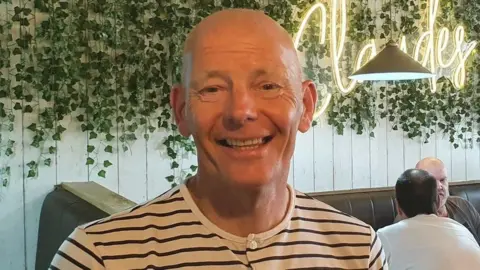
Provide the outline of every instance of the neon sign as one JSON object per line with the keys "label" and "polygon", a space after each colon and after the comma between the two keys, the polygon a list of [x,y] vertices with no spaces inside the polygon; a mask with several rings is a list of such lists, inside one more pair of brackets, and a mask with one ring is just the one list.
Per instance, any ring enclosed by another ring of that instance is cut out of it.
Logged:
{"label": "neon sign", "polygon": [[[448,61],[444,59],[444,53],[449,44],[450,38],[450,30],[442,26],[435,40],[435,23],[439,4],[439,0],[429,0],[428,9],[428,30],[421,34],[415,45],[413,53],[413,58],[418,61],[432,72],[436,72],[437,67],[444,68],[453,68],[452,82],[455,88],[459,89],[465,86],[466,72],[465,63],[477,44],[476,40],[465,44],[465,29],[461,26],[457,26],[454,31],[453,39],[454,43],[454,49]],[[351,92],[355,87],[358,82],[355,80],[350,80],[345,86],[340,70],[339,63],[343,53],[345,43],[347,23],[347,0],[332,0],[330,12],[331,19],[330,32],[330,55],[334,81],[340,91],[345,94]],[[294,39],[294,47],[298,48],[302,36],[308,22],[315,11],[319,10],[321,18],[321,23],[319,27],[320,35],[319,44],[325,44],[327,31],[327,9],[323,3],[317,3],[311,7],[307,12]],[[356,58],[355,70],[359,69],[363,63],[373,58],[377,53],[374,40],[370,40],[359,52]],[[327,93],[315,114],[315,118],[323,114],[330,102],[332,97],[332,93]],[[400,49],[407,53],[406,39],[403,35],[400,40]],[[436,91],[436,84],[437,78],[430,79],[432,93]],[[420,59],[423,44],[425,44],[423,55],[423,59]],[[340,18],[340,26],[337,31],[337,22]],[[369,59],[364,59],[368,53],[369,51]]]}

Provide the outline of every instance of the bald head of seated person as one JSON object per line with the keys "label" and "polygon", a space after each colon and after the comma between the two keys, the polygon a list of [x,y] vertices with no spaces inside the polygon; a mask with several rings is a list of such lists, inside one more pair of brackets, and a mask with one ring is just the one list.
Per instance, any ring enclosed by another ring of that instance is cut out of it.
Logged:
{"label": "bald head of seated person", "polygon": [[[431,174],[436,179],[439,199],[437,215],[444,217],[448,217],[458,222],[467,228],[474,236],[477,242],[480,243],[480,215],[473,205],[463,198],[456,196],[450,196],[449,191],[449,185],[447,175],[447,170],[443,162],[436,158],[428,157],[421,160],[417,163],[415,168],[424,170]],[[396,221],[400,220],[401,216],[397,216]]]}
{"label": "bald head of seated person", "polygon": [[461,270],[480,269],[480,247],[471,232],[458,222],[447,217],[437,216],[438,206],[440,202],[439,190],[437,186],[437,180],[429,173],[423,170],[411,169],[404,172],[398,179],[395,187],[396,201],[399,213],[402,217],[401,221],[378,230],[378,234],[382,242],[390,269],[410,269]]}
{"label": "bald head of seated person", "polygon": [[292,188],[287,183],[297,132],[306,132],[310,129],[317,100],[317,92],[313,81],[303,79],[302,70],[290,35],[277,23],[262,12],[242,9],[231,9],[217,12],[202,20],[191,32],[185,43],[182,82],[171,89],[170,101],[179,131],[184,136],[193,138],[197,151],[198,170],[196,175],[188,179],[181,185],[152,200],[119,214],[78,227],[61,246],[52,263],[55,269],[102,269],[314,269],[385,269],[383,250],[375,232],[370,226]]}

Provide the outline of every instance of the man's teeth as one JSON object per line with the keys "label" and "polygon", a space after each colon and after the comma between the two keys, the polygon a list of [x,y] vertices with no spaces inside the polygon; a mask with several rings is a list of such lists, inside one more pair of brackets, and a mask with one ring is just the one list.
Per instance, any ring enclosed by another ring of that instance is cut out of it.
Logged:
{"label": "man's teeth", "polygon": [[257,147],[262,144],[264,143],[264,142],[263,138],[256,138],[258,139],[242,140],[238,140],[226,139],[226,141],[229,146],[238,147]]}

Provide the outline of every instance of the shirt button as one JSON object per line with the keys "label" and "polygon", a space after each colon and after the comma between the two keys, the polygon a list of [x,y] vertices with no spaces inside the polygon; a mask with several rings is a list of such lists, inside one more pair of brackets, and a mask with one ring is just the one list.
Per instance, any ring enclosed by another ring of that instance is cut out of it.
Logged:
{"label": "shirt button", "polygon": [[256,249],[258,246],[257,242],[255,241],[251,241],[250,244],[250,249]]}

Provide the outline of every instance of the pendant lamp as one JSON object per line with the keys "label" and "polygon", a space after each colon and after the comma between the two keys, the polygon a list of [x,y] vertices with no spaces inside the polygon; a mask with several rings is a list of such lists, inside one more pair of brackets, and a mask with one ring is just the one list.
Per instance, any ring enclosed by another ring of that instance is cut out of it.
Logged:
{"label": "pendant lamp", "polygon": [[393,40],[392,36],[394,27],[393,23],[394,19],[393,12],[393,5],[390,0],[390,20],[391,24],[390,39],[383,50],[372,59],[352,74],[348,78],[360,81],[389,81],[410,80],[431,78],[435,76],[435,75],[410,56],[402,51],[399,47]]}
{"label": "pendant lamp", "polygon": [[410,80],[431,78],[435,76],[435,75],[417,61],[401,50],[393,40],[390,40],[386,45],[384,49],[372,59],[355,72],[348,78],[361,81],[385,81],[392,80],[396,81],[403,80]]}

